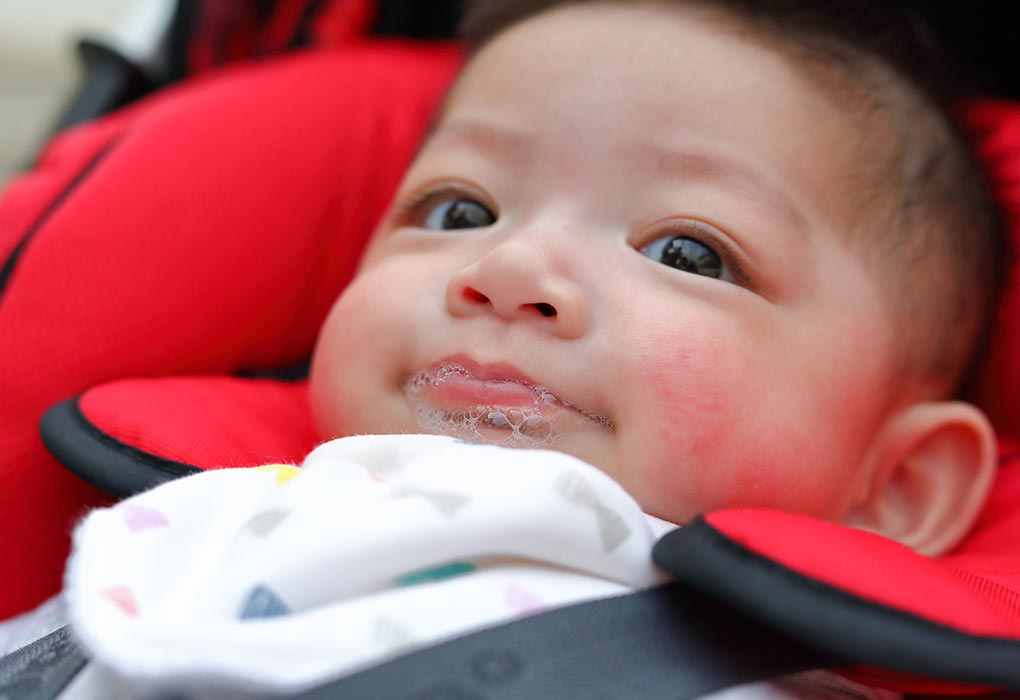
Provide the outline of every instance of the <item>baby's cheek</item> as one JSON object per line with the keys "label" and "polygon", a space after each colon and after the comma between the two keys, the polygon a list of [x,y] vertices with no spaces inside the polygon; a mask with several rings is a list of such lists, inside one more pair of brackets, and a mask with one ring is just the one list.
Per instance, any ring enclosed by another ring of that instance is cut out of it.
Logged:
{"label": "baby's cheek", "polygon": [[745,389],[752,389],[756,374],[753,370],[751,359],[742,349],[736,333],[724,323],[704,321],[690,323],[648,336],[634,349],[639,387],[634,388],[642,403],[643,420],[659,441],[667,444],[677,442],[684,446],[685,454],[696,457],[711,453],[722,438],[720,428],[737,415],[748,400]]}
{"label": "baby's cheek", "polygon": [[347,377],[348,364],[355,360],[346,343],[342,329],[345,324],[331,316],[320,333],[313,357],[309,378],[310,401],[317,428],[321,437],[329,438],[344,434],[344,408],[343,402],[354,389]]}
{"label": "baby's cheek", "polygon": [[351,411],[345,404],[357,401],[370,367],[365,367],[366,359],[372,357],[372,344],[378,342],[373,320],[366,310],[372,308],[368,303],[371,289],[357,281],[348,287],[334,306],[321,329],[314,351],[309,380],[311,406],[321,436],[330,437],[343,434],[349,430],[346,414]]}
{"label": "baby's cheek", "polygon": [[[313,416],[318,433],[320,437],[327,438],[340,434],[340,423],[338,407],[335,400],[340,394],[335,388],[337,384],[333,357],[323,349],[314,356],[309,378],[309,398]],[[325,344],[320,338],[320,348]]]}
{"label": "baby's cheek", "polygon": [[734,427],[746,422],[742,411],[749,403],[742,391],[747,375],[740,358],[715,350],[707,343],[701,349],[691,342],[690,333],[682,339],[662,339],[659,352],[649,345],[648,361],[642,364],[639,374],[641,386],[636,432],[640,436],[636,449],[643,452],[641,463],[645,466],[641,488],[661,517],[686,520],[695,514],[731,501],[741,487],[732,468],[735,457]]}

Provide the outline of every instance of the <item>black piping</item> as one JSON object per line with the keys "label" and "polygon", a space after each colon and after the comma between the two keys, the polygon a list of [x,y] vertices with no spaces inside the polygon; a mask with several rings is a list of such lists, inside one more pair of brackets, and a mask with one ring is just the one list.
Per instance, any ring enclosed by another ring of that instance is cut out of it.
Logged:
{"label": "black piping", "polygon": [[197,466],[172,460],[142,451],[105,433],[89,421],[80,410],[77,396],[57,403],[45,412],[40,422],[39,430],[44,445],[61,464],[83,479],[116,497],[127,497],[180,477],[204,471]]}
{"label": "black piping", "polygon": [[946,680],[1020,690],[1020,639],[983,636],[970,634],[855,595],[793,571],[729,539],[700,517],[686,526],[665,535],[652,550],[656,563],[685,583],[716,598],[805,643],[855,663]]}
{"label": "black piping", "polygon": [[69,197],[109,154],[122,137],[119,133],[100,148],[74,177],[52,200],[41,214],[30,225],[5,261],[0,271],[0,303],[8,283],[24,250],[28,243],[63,203]]}

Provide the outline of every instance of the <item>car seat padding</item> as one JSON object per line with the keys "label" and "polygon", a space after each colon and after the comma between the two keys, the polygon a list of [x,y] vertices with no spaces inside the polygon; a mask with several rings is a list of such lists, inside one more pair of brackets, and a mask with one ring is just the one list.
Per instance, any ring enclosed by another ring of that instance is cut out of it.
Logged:
{"label": "car seat padding", "polygon": [[23,612],[58,591],[73,522],[85,508],[103,503],[107,496],[61,467],[42,447],[36,426],[46,407],[95,385],[120,378],[270,370],[308,357],[317,331],[334,298],[353,273],[359,253],[416,148],[428,118],[462,57],[459,47],[379,42],[295,54],[262,64],[241,64],[159,92],[120,112],[61,134],[44,150],[34,170],[10,182],[0,200],[0,261],[14,260],[0,298],[0,530],[15,534],[0,539],[0,567],[15,573],[0,579],[0,619]]}
{"label": "car seat padding", "polygon": [[[985,691],[998,686],[1020,690],[1020,622],[1019,607],[995,605],[995,597],[1016,597],[1014,592],[975,576],[973,588],[941,584],[954,575],[966,576],[965,570],[937,571],[933,585],[919,569],[946,569],[946,564],[895,550],[904,548],[887,540],[789,513],[733,510],[710,514],[666,535],[654,547],[655,562],[686,583],[807,644],[863,666],[845,671],[859,681],[906,692],[941,694]],[[843,575],[833,575],[832,568],[809,557],[796,558],[792,565],[765,547],[777,536],[813,541],[814,550],[850,555],[836,567]],[[919,604],[912,608],[884,602],[891,590],[913,596]],[[861,581],[872,585],[866,594],[847,584],[855,570]],[[887,586],[879,585],[875,562],[880,562]],[[933,599],[958,613],[938,618],[946,612]],[[1020,463],[1011,470],[1020,477]],[[960,607],[970,604],[971,609],[960,613]],[[959,683],[933,680],[951,678]],[[809,566],[816,574],[803,573]]]}
{"label": "car seat padding", "polygon": [[168,480],[206,469],[265,463],[298,463],[319,442],[308,408],[307,382],[255,379],[215,375],[211,376],[119,380],[90,389],[79,396],[60,402],[46,412],[39,426],[45,446],[65,467],[114,496],[126,497],[158,485]]}

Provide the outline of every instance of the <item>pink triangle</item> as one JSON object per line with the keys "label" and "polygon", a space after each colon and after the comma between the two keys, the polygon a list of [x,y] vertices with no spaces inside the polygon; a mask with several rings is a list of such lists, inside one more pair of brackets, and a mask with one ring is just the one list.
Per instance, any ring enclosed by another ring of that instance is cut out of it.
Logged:
{"label": "pink triangle", "polygon": [[135,532],[153,528],[166,527],[170,524],[167,519],[161,512],[135,504],[127,504],[120,507],[126,524],[130,531]]}
{"label": "pink triangle", "polygon": [[530,591],[517,584],[512,583],[505,590],[504,598],[506,605],[520,615],[526,615],[538,612],[544,610],[546,606],[537,596]]}
{"label": "pink triangle", "polygon": [[133,593],[127,586],[116,586],[102,591],[100,595],[113,603],[123,611],[127,615],[133,617],[137,617],[139,613],[138,605]]}

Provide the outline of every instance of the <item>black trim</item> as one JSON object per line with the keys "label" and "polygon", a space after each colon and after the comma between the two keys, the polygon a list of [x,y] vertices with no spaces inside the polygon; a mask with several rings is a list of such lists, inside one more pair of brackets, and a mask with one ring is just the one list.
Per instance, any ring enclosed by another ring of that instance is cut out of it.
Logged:
{"label": "black trim", "polygon": [[78,48],[82,66],[83,76],[80,86],[54,127],[51,133],[57,133],[69,127],[89,121],[134,101],[152,91],[156,87],[133,63],[115,50],[98,42],[85,39],[79,42]]}
{"label": "black trim", "polygon": [[167,84],[182,80],[189,74],[189,49],[191,45],[191,38],[195,32],[199,17],[198,0],[177,0],[175,12],[169,30],[167,38],[167,53],[168,69]]}
{"label": "black trim", "polygon": [[403,36],[416,39],[448,39],[453,37],[462,13],[461,0],[378,0],[376,7],[376,11],[369,29],[370,34],[384,36]]}
{"label": "black trim", "polygon": [[308,378],[310,371],[311,358],[309,357],[293,363],[265,369],[257,368],[243,368],[236,371],[233,375],[244,378],[269,378],[289,382],[300,381]]}
{"label": "black trim", "polygon": [[53,198],[43,211],[29,226],[0,269],[0,303],[2,303],[3,295],[24,250],[28,243],[49,219],[60,206],[82,183],[110,153],[120,140],[122,136],[118,134],[105,143],[89,160],[64,188]]}
{"label": "black trim", "polygon": [[302,15],[286,45],[290,49],[298,48],[310,45],[311,41],[311,29],[314,19],[322,10],[325,4],[325,0],[309,0],[302,11]]}
{"label": "black trim", "polygon": [[40,422],[39,429],[44,446],[61,464],[83,479],[116,497],[127,497],[180,477],[201,472],[201,468],[148,453],[108,435],[89,421],[80,410],[77,396],[57,403],[45,412]]}
{"label": "black trim", "polygon": [[793,571],[733,541],[699,517],[686,526],[665,535],[652,550],[655,562],[680,580],[813,647],[851,661],[887,669],[941,679],[1020,690],[1020,640],[974,635],[865,599]]}

